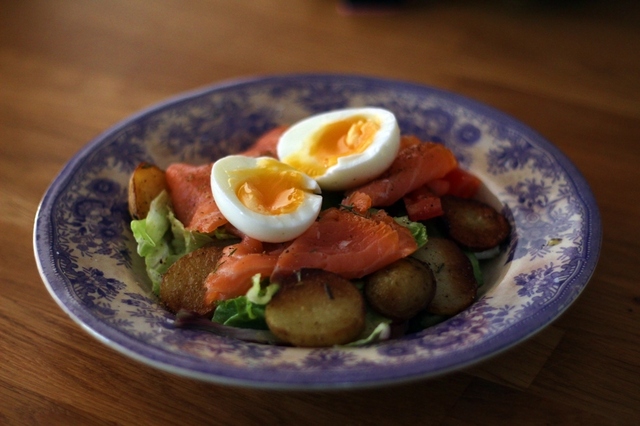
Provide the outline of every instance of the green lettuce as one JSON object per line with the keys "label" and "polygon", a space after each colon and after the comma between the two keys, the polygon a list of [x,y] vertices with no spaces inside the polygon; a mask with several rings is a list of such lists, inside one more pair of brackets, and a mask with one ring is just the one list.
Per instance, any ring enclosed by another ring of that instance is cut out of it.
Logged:
{"label": "green lettuce", "polygon": [[269,330],[265,320],[265,308],[279,288],[279,284],[270,284],[264,287],[261,282],[261,274],[256,274],[252,279],[252,286],[246,294],[232,299],[221,301],[215,309],[212,321],[225,325],[242,328]]}
{"label": "green lettuce", "polygon": [[137,252],[144,259],[147,273],[152,282],[152,289],[155,294],[159,294],[162,276],[176,260],[190,252],[212,242],[214,238],[205,234],[186,230],[183,225],[175,216],[171,206],[171,201],[167,192],[163,191],[152,201],[148,215],[145,219],[131,221],[131,228],[137,244]]}
{"label": "green lettuce", "polygon": [[268,328],[265,319],[265,305],[261,305],[255,304],[249,301],[246,296],[241,296],[220,302],[216,308],[211,321],[221,324],[234,327],[267,330]]}
{"label": "green lettuce", "polygon": [[427,228],[422,223],[418,222],[411,221],[407,216],[402,216],[400,217],[395,217],[394,220],[400,225],[405,227],[409,229],[413,236],[416,241],[418,248],[419,248],[425,245],[427,241]]}
{"label": "green lettuce", "polygon": [[359,338],[343,346],[363,346],[381,341],[388,340],[391,333],[390,325],[392,321],[376,312],[371,308],[367,306],[365,318],[365,330],[360,334]]}

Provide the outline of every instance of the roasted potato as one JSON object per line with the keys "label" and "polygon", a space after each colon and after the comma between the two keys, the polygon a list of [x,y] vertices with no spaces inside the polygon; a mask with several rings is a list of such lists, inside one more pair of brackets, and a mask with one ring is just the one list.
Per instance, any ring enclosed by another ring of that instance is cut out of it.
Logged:
{"label": "roasted potato", "polygon": [[272,333],[281,339],[295,346],[306,347],[324,347],[349,343],[359,337],[365,326],[365,305],[363,296],[353,283],[335,274],[320,270],[304,270],[299,274],[300,280],[295,283],[286,283],[275,295],[266,307],[265,316],[267,324]]}
{"label": "roasted potato", "polygon": [[205,303],[205,291],[204,282],[209,273],[216,268],[222,254],[222,247],[210,245],[198,249],[180,258],[170,266],[163,276],[160,288],[160,298],[169,310],[175,313],[182,309],[202,315],[210,315],[213,311],[214,305]]}
{"label": "roasted potato", "polygon": [[436,293],[436,285],[434,276],[428,265],[416,259],[410,258],[403,258],[381,269],[366,277],[364,291],[365,297],[373,309],[385,316],[396,321],[404,321],[413,317],[430,303]]}
{"label": "roasted potato", "polygon": [[144,219],[147,215],[149,211],[150,205],[154,198],[167,188],[165,177],[165,172],[153,164],[143,162],[138,165],[130,177],[128,188],[128,204],[129,212],[133,219]]}
{"label": "roasted potato", "polygon": [[477,283],[470,260],[456,243],[449,239],[434,237],[428,239],[428,243],[412,255],[416,258],[428,264],[433,273],[436,283],[435,295],[426,309],[431,313],[439,315],[452,316],[462,311],[472,304],[477,294]]}
{"label": "roasted potato", "polygon": [[441,198],[442,207],[444,213],[443,218],[448,230],[450,237],[464,247],[475,252],[481,252],[496,247],[510,235],[510,226],[506,218],[492,207],[477,200],[467,199],[446,195]]}

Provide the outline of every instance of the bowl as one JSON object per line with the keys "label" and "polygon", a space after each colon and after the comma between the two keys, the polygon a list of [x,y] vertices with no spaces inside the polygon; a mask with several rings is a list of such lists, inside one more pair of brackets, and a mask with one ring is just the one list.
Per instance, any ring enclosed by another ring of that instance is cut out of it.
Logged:
{"label": "bowl", "polygon": [[[576,300],[595,270],[601,243],[601,225],[597,205],[586,182],[574,165],[555,147],[535,131],[506,114],[462,96],[425,85],[354,75],[303,74],[266,76],[228,81],[183,94],[129,117],[91,141],[68,162],[47,190],[38,209],[34,229],[34,249],[40,274],[51,296],[74,321],[105,345],[144,363],[175,374],[215,383],[271,389],[335,389],[371,387],[434,377],[470,366],[513,347],[548,326]],[[171,162],[205,163],[246,148],[261,134],[278,125],[292,123],[311,114],[339,108],[377,105],[395,112],[402,132],[447,145],[456,155],[461,165],[483,179],[482,197],[505,213],[514,228],[507,247],[484,268],[485,281],[474,304],[464,312],[421,332],[364,347],[298,348],[250,343],[201,331],[174,327],[174,316],[164,308],[153,294],[129,226],[127,207],[127,180],[137,164],[145,160],[165,169]]]}

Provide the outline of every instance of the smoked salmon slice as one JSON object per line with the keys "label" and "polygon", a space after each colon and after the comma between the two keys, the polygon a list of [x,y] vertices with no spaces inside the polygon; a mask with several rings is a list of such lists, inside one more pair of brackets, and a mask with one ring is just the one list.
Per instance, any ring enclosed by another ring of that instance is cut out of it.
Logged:
{"label": "smoked salmon slice", "polygon": [[175,215],[184,225],[187,230],[209,233],[228,222],[216,205],[211,191],[210,178],[212,164],[197,166],[181,163],[173,163],[166,169],[166,179]]}
{"label": "smoked salmon slice", "polygon": [[277,158],[277,145],[282,134],[287,130],[288,126],[280,126],[268,131],[257,139],[255,143],[245,151],[239,154],[242,155],[253,157],[267,156]]}
{"label": "smoked salmon slice", "polygon": [[415,139],[411,140],[407,139],[403,144],[404,148],[400,150],[396,158],[389,168],[378,178],[362,186],[348,192],[342,205],[350,205],[354,204],[352,197],[360,198],[359,203],[363,203],[362,196],[368,196],[371,201],[371,206],[382,207],[391,205],[410,192],[433,180],[442,178],[457,167],[457,160],[451,151],[441,144],[429,142],[415,143]]}
{"label": "smoked salmon slice", "polygon": [[304,268],[321,269],[338,274],[347,279],[360,278],[412,253],[417,249],[417,245],[410,231],[398,224],[385,212],[381,210],[371,216],[364,216],[345,209],[330,208],[321,213],[319,220],[287,247],[279,257],[272,276],[272,281],[277,282],[279,277],[284,277],[297,272]]}
{"label": "smoked salmon slice", "polygon": [[416,145],[422,143],[422,142],[419,138],[414,135],[402,135],[400,141],[400,150],[407,148],[413,145]]}
{"label": "smoked salmon slice", "polygon": [[245,236],[240,243],[230,245],[224,248],[218,264],[214,270],[210,272],[205,281],[205,303],[210,304],[216,301],[225,300],[245,295],[252,285],[252,277],[256,274],[260,274],[264,277],[269,277],[272,273],[279,255],[282,250],[282,245],[269,245],[252,238]]}

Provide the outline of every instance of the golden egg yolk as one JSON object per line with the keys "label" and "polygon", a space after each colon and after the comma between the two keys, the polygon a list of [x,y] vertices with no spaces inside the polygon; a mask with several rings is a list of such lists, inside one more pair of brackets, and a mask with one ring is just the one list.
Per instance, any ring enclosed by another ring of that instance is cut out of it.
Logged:
{"label": "golden egg yolk", "polygon": [[238,198],[243,205],[255,212],[267,215],[277,215],[291,213],[297,210],[302,203],[306,192],[304,188],[304,177],[297,171],[274,159],[261,159],[256,168],[239,170],[230,172],[230,183],[235,190]]}
{"label": "golden egg yolk", "polygon": [[284,162],[312,177],[323,176],[329,168],[337,164],[339,158],[364,152],[372,143],[376,134],[380,128],[380,123],[375,119],[362,116],[354,116],[325,125],[315,133],[305,142],[304,149],[283,159]]}

